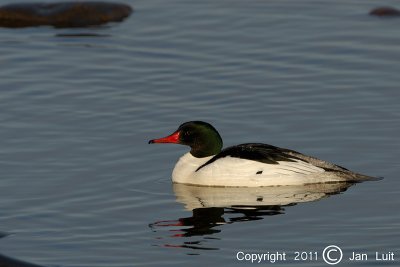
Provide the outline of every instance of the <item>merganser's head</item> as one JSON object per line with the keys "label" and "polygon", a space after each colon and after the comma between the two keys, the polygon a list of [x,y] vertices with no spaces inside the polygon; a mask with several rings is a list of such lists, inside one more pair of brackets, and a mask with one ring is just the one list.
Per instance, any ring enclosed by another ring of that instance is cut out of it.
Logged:
{"label": "merganser's head", "polygon": [[206,157],[218,154],[221,150],[223,145],[222,138],[214,127],[208,123],[200,121],[192,121],[181,124],[175,132],[168,136],[163,138],[155,139],[149,141],[149,144],[156,143],[172,143],[186,145],[191,147],[190,153],[195,157],[199,158]]}

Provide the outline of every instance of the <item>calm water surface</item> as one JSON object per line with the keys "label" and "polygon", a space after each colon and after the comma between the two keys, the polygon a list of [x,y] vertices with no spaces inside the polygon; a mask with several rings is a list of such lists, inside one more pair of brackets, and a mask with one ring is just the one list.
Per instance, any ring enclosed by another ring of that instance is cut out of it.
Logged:
{"label": "calm water surface", "polygon": [[[321,257],[322,250],[331,243],[340,246],[344,254],[342,266],[382,266],[372,258],[376,252],[395,252],[394,266],[398,266],[400,256],[399,173],[400,143],[398,139],[400,130],[400,20],[375,18],[366,15],[371,8],[382,5],[382,1],[294,1],[186,1],[129,1],[137,11],[124,23],[88,29],[55,29],[47,27],[19,29],[0,29],[0,254],[46,266],[202,266],[206,265],[237,266],[252,264],[236,260],[236,252],[264,253],[280,251],[292,256],[276,266],[326,266]],[[198,188],[172,185],[170,175],[175,162],[187,149],[182,146],[148,146],[147,140],[169,134],[181,123],[190,120],[210,121],[220,132],[227,146],[246,142],[263,142],[297,150],[369,175],[382,176],[384,180],[359,184],[248,190]],[[317,261],[293,262],[294,251],[318,252]],[[370,259],[363,263],[350,262],[348,258],[353,251],[369,254]],[[385,1],[385,5],[400,6],[398,1]]]}

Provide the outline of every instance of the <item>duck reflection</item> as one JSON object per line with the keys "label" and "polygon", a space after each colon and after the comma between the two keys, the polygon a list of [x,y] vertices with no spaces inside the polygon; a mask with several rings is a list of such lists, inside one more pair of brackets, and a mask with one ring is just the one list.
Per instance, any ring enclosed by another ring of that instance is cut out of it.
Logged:
{"label": "duck reflection", "polygon": [[316,201],[345,191],[355,183],[329,183],[325,184],[314,184],[299,186],[261,187],[256,188],[228,187],[207,187],[178,184],[173,184],[173,190],[176,196],[176,200],[184,205],[185,209],[192,212],[191,216],[175,220],[159,221],[149,225],[156,232],[168,227],[169,236],[173,238],[178,238],[202,236],[205,239],[192,241],[185,239],[183,243],[178,245],[164,244],[167,247],[173,247],[197,249],[219,249],[206,246],[203,243],[209,239],[213,239],[213,235],[222,231],[221,225],[258,220],[271,216],[284,214],[287,207],[293,206],[299,203]]}
{"label": "duck reflection", "polygon": [[185,208],[190,211],[200,208],[214,208],[253,209],[263,209],[265,206],[268,210],[272,206],[285,206],[300,203],[314,201],[342,192],[352,185],[351,183],[326,183],[324,184],[313,184],[298,186],[255,187],[251,188],[239,187],[211,187],[195,186],[180,184],[173,184],[173,190],[176,196],[177,201],[184,204]]}

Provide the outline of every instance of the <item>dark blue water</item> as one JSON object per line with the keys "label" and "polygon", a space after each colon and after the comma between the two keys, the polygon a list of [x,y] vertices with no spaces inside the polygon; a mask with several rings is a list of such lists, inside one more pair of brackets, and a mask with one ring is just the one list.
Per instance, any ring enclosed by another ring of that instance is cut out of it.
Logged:
{"label": "dark blue water", "polygon": [[[213,265],[230,266],[253,265],[248,261],[236,259],[238,251],[246,253],[287,252],[287,261],[276,262],[275,266],[327,266],[322,257],[322,250],[329,245],[337,245],[344,251],[341,266],[384,266],[374,259],[375,253],[395,252],[394,261],[385,262],[397,267],[400,257],[399,174],[400,143],[398,139],[400,128],[400,50],[399,19],[383,19],[367,16],[370,9],[382,5],[381,1],[182,1],[124,1],[135,6],[135,13],[124,23],[85,29],[55,29],[47,27],[18,29],[0,29],[0,233],[0,254],[45,266],[196,266]],[[247,142],[263,142],[292,149],[327,160],[365,174],[385,177],[381,181],[350,185],[300,188],[245,190],[227,190],[173,186],[170,177],[175,161],[188,150],[182,146],[149,146],[147,140],[171,133],[179,124],[189,120],[209,121],[219,130],[226,146]],[[294,261],[295,251],[317,253],[317,260]],[[365,262],[350,262],[351,252],[367,253],[370,258]],[[400,7],[398,1],[386,1],[385,5]]]}

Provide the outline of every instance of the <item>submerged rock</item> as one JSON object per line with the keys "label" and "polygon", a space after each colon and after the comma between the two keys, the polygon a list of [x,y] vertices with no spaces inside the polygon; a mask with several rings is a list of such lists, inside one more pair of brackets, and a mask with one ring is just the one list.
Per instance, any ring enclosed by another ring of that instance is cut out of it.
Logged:
{"label": "submerged rock", "polygon": [[22,261],[4,256],[0,254],[0,266],[3,267],[41,267],[41,266],[34,264]]}
{"label": "submerged rock", "polygon": [[375,16],[400,16],[400,10],[390,7],[379,7],[372,10],[371,10],[369,14]]}
{"label": "submerged rock", "polygon": [[129,5],[118,3],[96,2],[59,2],[57,3],[21,3],[5,5],[0,7],[0,27],[9,27],[13,28],[22,27],[27,27],[47,25],[61,28],[94,26],[104,24],[110,22],[116,22],[121,21],[130,15],[133,10]]}

